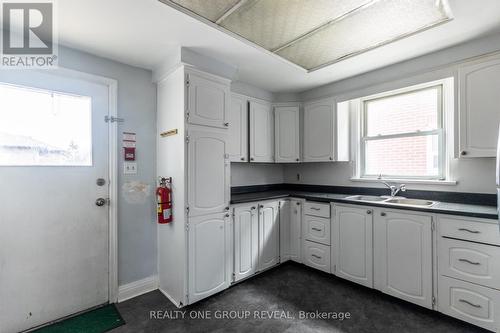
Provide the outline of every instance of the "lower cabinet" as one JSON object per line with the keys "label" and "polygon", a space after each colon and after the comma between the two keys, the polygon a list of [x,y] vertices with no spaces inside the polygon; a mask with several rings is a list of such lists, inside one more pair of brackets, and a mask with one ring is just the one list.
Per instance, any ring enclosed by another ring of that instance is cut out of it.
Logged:
{"label": "lower cabinet", "polygon": [[258,233],[259,225],[257,209],[257,203],[234,208],[234,280],[238,281],[255,274],[257,270],[259,249],[258,248],[259,244],[258,237],[259,237]]}
{"label": "lower cabinet", "polygon": [[223,213],[218,213],[210,215],[190,218],[188,235],[189,239],[189,280],[188,285],[189,303],[193,303],[225,289],[229,287],[231,280],[231,242],[230,221],[229,214]]}
{"label": "lower cabinet", "polygon": [[374,287],[382,292],[431,309],[433,305],[432,294],[432,220],[430,216],[390,211],[375,210],[374,225]]}
{"label": "lower cabinet", "polygon": [[330,246],[329,246],[314,242],[305,240],[303,248],[303,263],[308,266],[329,273],[331,272],[331,265]]}
{"label": "lower cabinet", "polygon": [[332,258],[335,265],[334,274],[340,277],[360,284],[369,287],[373,287],[373,244],[372,239],[373,217],[373,210],[369,208],[337,205],[332,211],[334,211],[332,249]]}
{"label": "lower cabinet", "polygon": [[291,260],[297,262],[301,262],[301,235],[302,213],[302,201],[291,199],[290,202],[290,218],[289,222],[290,232],[289,255]]}
{"label": "lower cabinet", "polygon": [[279,202],[268,202],[266,203],[259,204],[259,261],[258,266],[259,270],[263,270],[273,266],[279,263]]}

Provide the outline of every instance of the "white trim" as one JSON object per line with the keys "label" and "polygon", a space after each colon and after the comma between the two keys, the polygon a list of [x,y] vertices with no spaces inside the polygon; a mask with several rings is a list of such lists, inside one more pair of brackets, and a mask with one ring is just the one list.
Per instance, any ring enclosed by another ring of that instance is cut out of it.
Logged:
{"label": "white trim", "polygon": [[118,291],[118,302],[122,302],[127,300],[141,295],[158,289],[158,275],[154,275],[149,277],[139,280],[123,285],[119,286]]}
{"label": "white trim", "polygon": [[[382,181],[410,184],[434,185],[457,185],[458,181],[448,180],[438,180],[418,179],[409,179],[405,178],[401,179],[395,178],[388,178],[384,177]],[[374,178],[364,178],[352,177],[349,181],[356,182],[381,183],[381,180]]]}
{"label": "white trim", "polygon": [[[109,221],[108,270],[108,302],[115,303],[118,299],[118,237],[117,233],[118,217],[118,208],[117,204],[118,196],[118,178],[117,141],[117,123],[110,123],[108,134],[109,143],[108,144],[108,164],[109,180],[110,184],[109,189],[109,197],[110,201],[108,217]],[[118,117],[117,102],[118,81],[114,79],[62,67],[51,69],[49,73],[82,80],[104,85],[108,88],[108,116],[114,117]],[[48,70],[36,70],[46,74]]]}

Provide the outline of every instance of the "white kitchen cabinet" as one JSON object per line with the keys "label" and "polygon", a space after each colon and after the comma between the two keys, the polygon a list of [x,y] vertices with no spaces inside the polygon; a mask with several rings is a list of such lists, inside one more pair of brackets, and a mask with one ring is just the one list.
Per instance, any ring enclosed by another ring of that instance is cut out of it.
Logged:
{"label": "white kitchen cabinet", "polygon": [[335,260],[335,269],[334,274],[340,277],[363,285],[369,287],[373,287],[373,252],[372,248],[373,216],[373,210],[370,208],[355,206],[351,206],[335,205],[332,209],[335,213],[333,223],[332,256]]}
{"label": "white kitchen cabinet", "polygon": [[249,128],[250,132],[250,162],[265,162],[270,163],[274,162],[274,117],[271,104],[263,101],[250,100],[250,124]]}
{"label": "white kitchen cabinet", "polygon": [[296,163],[300,161],[300,139],[299,114],[300,110],[299,106],[274,106],[275,132],[275,163]]}
{"label": "white kitchen cabinet", "polygon": [[279,202],[274,201],[260,204],[259,205],[259,270],[263,270],[271,267],[279,263],[279,234]]}
{"label": "white kitchen cabinet", "polygon": [[238,281],[255,274],[257,270],[259,249],[259,235],[258,231],[259,227],[257,202],[249,205],[234,207],[234,280]]}
{"label": "white kitchen cabinet", "polygon": [[375,288],[385,293],[425,307],[432,308],[432,220],[430,216],[376,209],[374,213],[374,282]]}
{"label": "white kitchen cabinet", "polygon": [[323,244],[329,246],[331,243],[331,227],[330,218],[317,217],[317,216],[304,215],[303,221],[302,225],[303,239]]}
{"label": "white kitchen cabinet", "polygon": [[319,270],[329,273],[331,272],[331,264],[330,260],[331,256],[330,251],[330,246],[325,245],[306,240],[304,241],[303,252],[303,263],[306,265]]}
{"label": "white kitchen cabinet", "polygon": [[302,200],[291,199],[282,201],[280,207],[280,261],[283,262],[288,260],[292,260],[296,262],[301,262],[301,235],[302,207]]}
{"label": "white kitchen cabinet", "polygon": [[192,303],[216,293],[229,287],[231,276],[231,238],[229,213],[218,213],[190,219],[188,234],[189,254],[189,286],[188,290],[189,298],[189,303]]}
{"label": "white kitchen cabinet", "polygon": [[188,176],[187,180],[188,192],[188,200],[189,216],[197,216],[214,213],[227,211],[229,210],[230,190],[230,173],[229,162],[227,158],[227,135],[220,130],[212,130],[208,129],[190,129],[188,132]]}
{"label": "white kitchen cabinet", "polygon": [[229,128],[228,118],[230,102],[230,81],[206,73],[198,72],[188,71],[186,75],[187,97],[187,112],[186,116],[189,124],[193,124],[200,125],[223,128]]}
{"label": "white kitchen cabinet", "polygon": [[304,109],[304,135],[303,158],[304,162],[314,162],[335,161],[335,146],[336,129],[335,104],[333,99],[326,99],[328,100],[317,101],[305,104]]}
{"label": "white kitchen cabinet", "polygon": [[500,56],[494,56],[485,58],[481,60],[463,64],[459,69],[459,129],[460,133],[459,138],[459,145],[460,157],[496,157],[496,151],[498,128],[500,121]]}
{"label": "white kitchen cabinet", "polygon": [[248,162],[248,104],[247,99],[242,96],[233,94],[231,98],[231,104],[229,112],[228,147],[229,158],[231,162]]}

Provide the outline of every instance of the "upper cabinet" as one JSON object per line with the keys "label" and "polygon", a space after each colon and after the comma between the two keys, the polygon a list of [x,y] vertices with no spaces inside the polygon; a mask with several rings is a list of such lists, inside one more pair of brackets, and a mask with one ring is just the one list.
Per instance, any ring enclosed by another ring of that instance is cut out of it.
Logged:
{"label": "upper cabinet", "polygon": [[465,64],[459,68],[459,128],[460,132],[459,139],[459,148],[461,157],[495,157],[499,122],[500,122],[500,57],[489,57],[482,60]]}
{"label": "upper cabinet", "polygon": [[229,120],[230,90],[229,81],[203,73],[194,72],[190,72],[186,75],[187,97],[187,105],[186,116],[189,124],[201,125],[214,127],[225,128],[229,128]]}
{"label": "upper cabinet", "polygon": [[247,98],[233,94],[231,98],[231,103],[228,116],[229,122],[228,139],[229,137],[228,146],[228,151],[230,162],[248,162],[248,105]]}
{"label": "upper cabinet", "polygon": [[304,150],[303,152],[304,162],[314,162],[335,161],[335,135],[336,126],[335,105],[334,100],[330,99],[319,101],[304,104]]}
{"label": "upper cabinet", "polygon": [[274,118],[271,104],[263,101],[257,101],[251,100],[250,105],[250,162],[265,162],[270,163],[274,162]]}
{"label": "upper cabinet", "polygon": [[300,129],[299,125],[300,107],[298,106],[274,106],[275,128],[275,161],[278,163],[295,163],[300,162]]}

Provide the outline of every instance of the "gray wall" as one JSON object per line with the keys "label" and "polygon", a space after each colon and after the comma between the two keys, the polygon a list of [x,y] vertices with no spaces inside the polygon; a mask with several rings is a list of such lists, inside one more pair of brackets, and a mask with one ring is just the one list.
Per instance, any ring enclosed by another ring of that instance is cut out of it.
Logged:
{"label": "gray wall", "polygon": [[271,164],[249,163],[231,163],[231,186],[245,186],[252,185],[275,184],[280,184],[284,182],[284,170],[282,164]]}
{"label": "gray wall", "polygon": [[[118,125],[118,159],[119,163],[118,170],[118,272],[119,286],[128,283],[148,277],[156,273],[157,269],[156,233],[154,195],[151,194],[143,204],[134,204],[126,203],[122,193],[122,185],[128,181],[139,181],[149,184],[152,192],[155,186],[156,130],[156,87],[152,82],[152,72],[109,60],[71,49],[61,47],[59,53],[59,66],[111,78],[118,80],[118,116],[124,118],[125,122]],[[137,157],[138,171],[137,175],[123,175],[123,154],[121,146],[122,131],[137,132]]]}
{"label": "gray wall", "polygon": [[[305,101],[328,96],[340,96],[340,99],[345,99],[360,97],[375,93],[405,86],[419,81],[424,82],[456,75],[456,67],[454,63],[473,57],[500,50],[500,34],[496,34],[410,60],[314,89],[301,93],[301,99]],[[455,159],[451,161],[450,170],[458,185],[407,185],[413,189],[486,193],[495,193],[495,158],[476,158],[474,159]],[[360,186],[375,187],[379,184],[354,182],[348,180],[352,175],[352,165],[348,163],[312,163],[299,165],[285,165],[284,180],[289,183],[316,184],[347,186]],[[297,180],[297,174],[300,174],[300,181]]]}

